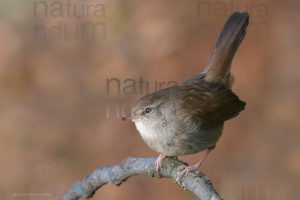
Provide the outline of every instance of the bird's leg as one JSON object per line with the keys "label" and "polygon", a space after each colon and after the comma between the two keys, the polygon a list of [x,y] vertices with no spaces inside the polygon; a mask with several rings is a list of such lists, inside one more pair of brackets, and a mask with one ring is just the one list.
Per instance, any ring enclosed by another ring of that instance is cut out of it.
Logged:
{"label": "bird's leg", "polygon": [[155,162],[156,172],[158,172],[161,166],[163,161],[167,156],[163,155],[164,154],[159,154],[159,155],[156,160]]}
{"label": "bird's leg", "polygon": [[179,179],[184,175],[185,175],[190,172],[193,172],[198,170],[200,166],[203,162],[208,156],[210,152],[214,149],[215,145],[214,147],[212,147],[208,149],[207,150],[204,155],[195,165],[189,166],[183,166],[183,170],[179,175],[178,179]]}

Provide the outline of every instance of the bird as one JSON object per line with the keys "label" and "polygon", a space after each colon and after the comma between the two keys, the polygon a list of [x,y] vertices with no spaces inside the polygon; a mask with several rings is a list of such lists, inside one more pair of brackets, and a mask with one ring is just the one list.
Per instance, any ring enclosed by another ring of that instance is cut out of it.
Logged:
{"label": "bird", "polygon": [[224,122],[229,120],[239,115],[239,113],[245,109],[246,103],[240,99],[232,90],[233,76],[230,71],[233,58],[239,46],[245,37],[249,20],[249,14],[246,12],[236,12],[231,14],[227,20],[203,71],[185,80],[178,84],[147,94],[139,99],[132,108],[130,115],[123,118],[132,121],[135,125],[143,140],[151,149],[159,153],[155,163],[155,170],[159,171],[163,161],[167,157],[175,157],[192,154],[205,151],[204,155],[196,164],[183,166],[180,176],[198,170],[200,166],[214,148],[223,132]]}

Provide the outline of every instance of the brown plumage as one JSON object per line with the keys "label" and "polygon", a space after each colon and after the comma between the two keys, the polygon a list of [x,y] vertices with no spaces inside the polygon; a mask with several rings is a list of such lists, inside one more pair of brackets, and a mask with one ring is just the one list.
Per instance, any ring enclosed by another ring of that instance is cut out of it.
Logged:
{"label": "brown plumage", "polygon": [[[249,18],[247,13],[237,13],[231,15],[227,21],[206,66],[204,72],[193,77],[177,85],[152,93],[146,95],[137,101],[136,105],[133,107],[130,118],[134,122],[144,141],[150,148],[160,153],[156,163],[158,170],[161,163],[165,156],[178,156],[196,153],[207,149],[209,153],[215,146],[222,133],[224,122],[237,116],[245,108],[245,102],[241,101],[231,90],[232,80],[230,73],[230,66],[234,55],[239,45],[245,36]],[[191,171],[196,170],[204,158],[194,166],[185,167],[184,173]]]}

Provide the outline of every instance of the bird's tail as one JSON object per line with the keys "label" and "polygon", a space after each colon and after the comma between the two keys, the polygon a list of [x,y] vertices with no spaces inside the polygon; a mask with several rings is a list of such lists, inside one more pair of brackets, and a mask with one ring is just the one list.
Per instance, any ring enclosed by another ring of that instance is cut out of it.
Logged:
{"label": "bird's tail", "polygon": [[241,12],[235,12],[230,16],[225,24],[212,53],[210,56],[204,72],[206,73],[205,77],[204,79],[209,82],[221,82],[225,84],[228,83],[230,75],[230,69],[231,63],[236,52],[246,33],[246,31],[249,21],[249,16],[247,12],[239,13]]}

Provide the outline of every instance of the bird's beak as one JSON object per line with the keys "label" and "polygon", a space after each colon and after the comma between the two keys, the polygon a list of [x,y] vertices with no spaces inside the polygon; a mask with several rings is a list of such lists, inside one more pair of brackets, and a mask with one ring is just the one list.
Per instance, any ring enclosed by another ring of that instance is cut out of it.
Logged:
{"label": "bird's beak", "polygon": [[132,120],[131,116],[129,115],[126,116],[121,118],[122,121],[128,120]]}

